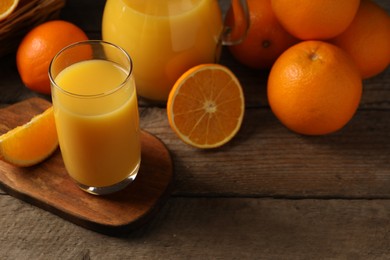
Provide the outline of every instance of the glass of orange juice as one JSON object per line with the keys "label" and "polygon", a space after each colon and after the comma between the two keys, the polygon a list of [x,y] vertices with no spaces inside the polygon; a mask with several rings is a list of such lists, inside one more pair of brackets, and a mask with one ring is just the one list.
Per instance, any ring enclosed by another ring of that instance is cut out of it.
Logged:
{"label": "glass of orange juice", "polygon": [[[149,100],[166,102],[170,91],[177,79],[187,70],[196,65],[204,63],[216,63],[219,59],[221,48],[221,44],[228,45],[234,44],[244,37],[249,24],[249,15],[246,0],[232,0],[231,5],[236,17],[242,17],[240,26],[245,27],[241,33],[236,33],[234,38],[231,33],[233,26],[223,24],[223,8],[217,0],[107,0],[104,10],[102,25],[102,35],[103,39],[114,43],[124,48],[131,55],[135,65],[134,72],[138,94]],[[225,5],[230,4],[229,0],[225,1]]]}
{"label": "glass of orange juice", "polygon": [[82,190],[97,195],[107,194],[123,189],[136,178],[140,165],[141,156],[139,119],[136,90],[132,70],[133,72],[132,60],[125,50],[113,44],[102,41],[86,41],[73,44],[61,50],[53,59],[50,65],[49,72],[54,113],[61,151],[65,166],[70,176]]}

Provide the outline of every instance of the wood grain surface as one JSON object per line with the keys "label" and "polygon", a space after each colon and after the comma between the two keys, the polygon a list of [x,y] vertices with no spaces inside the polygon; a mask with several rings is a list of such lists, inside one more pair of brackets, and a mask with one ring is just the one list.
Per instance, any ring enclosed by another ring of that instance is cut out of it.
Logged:
{"label": "wood grain surface", "polygon": [[[173,177],[171,156],[163,143],[149,133],[141,131],[141,165],[136,180],[123,190],[116,193],[104,196],[95,196],[87,193],[78,188],[70,178],[63,163],[61,154],[59,150],[43,162],[35,166],[22,168],[13,166],[0,160],[0,185],[7,193],[58,215],[78,225],[100,232],[116,235],[137,227],[151,217],[166,199]],[[11,129],[26,122],[33,116],[41,112],[51,104],[47,101],[39,98],[31,98],[0,110],[1,129]]]}
{"label": "wood grain surface", "polygon": [[[364,81],[363,95],[358,111],[350,123],[340,131],[332,135],[317,137],[307,137],[295,134],[284,128],[271,112],[267,102],[266,91],[268,71],[255,71],[240,65],[224,47],[221,63],[229,67],[238,77],[244,89],[246,101],[246,108],[244,122],[238,135],[224,147],[209,151],[195,149],[182,143],[169,127],[165,106],[161,104],[152,104],[140,99],[141,128],[153,134],[165,143],[173,158],[174,182],[171,196],[158,214],[145,225],[121,237],[110,237],[85,229],[0,191],[0,259],[348,259],[390,259],[390,67],[379,75]],[[104,0],[68,0],[60,17],[78,25],[86,31],[90,38],[99,39]],[[0,59],[0,106],[4,107],[30,97],[49,98],[30,91],[23,86],[17,73],[14,54]],[[390,0],[374,0],[380,5],[390,13]],[[220,0],[225,6],[229,0]]]}

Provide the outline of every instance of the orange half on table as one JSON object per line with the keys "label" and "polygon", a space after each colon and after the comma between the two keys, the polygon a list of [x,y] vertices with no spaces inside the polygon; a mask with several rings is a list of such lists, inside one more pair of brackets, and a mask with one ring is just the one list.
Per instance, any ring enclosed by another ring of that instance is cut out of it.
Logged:
{"label": "orange half on table", "polygon": [[58,139],[54,119],[53,108],[51,107],[42,113],[34,117],[27,123],[21,126],[15,128],[0,136],[0,159],[16,166],[25,167],[34,165],[46,159],[55,151],[58,146]]}
{"label": "orange half on table", "polygon": [[221,146],[231,140],[239,130],[244,116],[245,105],[243,91],[239,82],[235,75],[227,68],[221,65],[215,64],[203,64],[191,68],[180,77],[175,84],[170,93],[167,104],[167,113],[170,126],[182,141],[194,147],[201,148],[215,148]]}

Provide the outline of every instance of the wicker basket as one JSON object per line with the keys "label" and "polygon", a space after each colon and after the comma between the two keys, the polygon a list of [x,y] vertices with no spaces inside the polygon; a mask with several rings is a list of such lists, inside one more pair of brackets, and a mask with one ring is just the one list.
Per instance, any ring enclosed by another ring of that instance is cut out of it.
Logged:
{"label": "wicker basket", "polygon": [[7,19],[0,22],[0,57],[15,50],[26,33],[39,24],[51,19],[57,18],[60,10],[65,4],[65,0],[21,0],[17,8]]}

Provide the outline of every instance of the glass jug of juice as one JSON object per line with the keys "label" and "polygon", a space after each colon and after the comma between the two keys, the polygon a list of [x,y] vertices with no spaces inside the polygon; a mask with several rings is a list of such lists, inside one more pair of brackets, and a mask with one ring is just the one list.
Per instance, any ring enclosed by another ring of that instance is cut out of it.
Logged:
{"label": "glass jug of juice", "polygon": [[[231,33],[235,29],[224,25],[222,15],[222,9],[219,5],[218,0],[107,0],[104,10],[102,25],[102,39],[123,47],[131,56],[134,64],[134,74],[138,95],[150,100],[166,102],[170,91],[177,79],[187,70],[196,65],[206,63],[214,63],[218,61],[220,54],[221,44],[233,44],[243,38],[249,25],[249,17],[246,0],[232,0],[231,6],[236,16],[241,15],[245,30],[240,29],[241,33]],[[230,3],[225,1],[225,5]]]}

